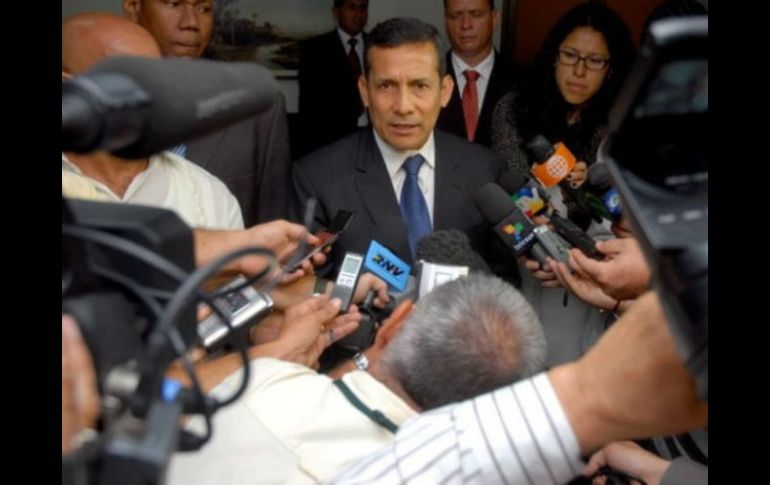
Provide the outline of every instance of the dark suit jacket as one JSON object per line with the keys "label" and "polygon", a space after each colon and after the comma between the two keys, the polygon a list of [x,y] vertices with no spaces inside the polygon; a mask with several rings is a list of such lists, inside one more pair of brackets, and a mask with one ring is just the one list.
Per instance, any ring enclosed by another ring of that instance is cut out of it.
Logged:
{"label": "dark suit jacket", "polygon": [[[302,208],[309,197],[318,199],[315,222],[320,227],[327,227],[337,211],[343,209],[355,212],[355,217],[338,241],[333,245],[330,258],[335,275],[346,251],[365,253],[372,238],[394,250],[403,259],[411,264],[405,224],[397,234],[383,234],[384,221],[396,219],[403,224],[399,205],[383,158],[377,146],[371,129],[362,129],[356,133],[311,154],[295,163],[293,172],[296,194],[296,208]],[[473,195],[481,186],[496,179],[500,165],[494,153],[486,148],[472,144],[451,134],[435,130],[436,155],[435,192],[433,223],[434,230],[455,228],[466,232],[474,248],[483,255],[487,252],[488,240],[493,234],[472,200]]]}
{"label": "dark suit jacket", "polygon": [[357,121],[364,109],[350,63],[347,54],[347,46],[343,46],[336,28],[332,31],[303,41],[300,45],[300,61],[298,73],[299,93],[299,109],[301,136],[300,144],[303,155],[333,142],[357,130]]}
{"label": "dark suit jacket", "polygon": [[279,93],[273,106],[267,111],[206,136],[187,142],[187,158],[221,179],[239,201],[246,227],[262,222],[288,217],[291,194],[290,180],[291,162],[289,147],[289,132],[283,95]]}
{"label": "dark suit jacket", "polygon": [[[491,133],[492,117],[495,106],[500,97],[509,91],[516,77],[517,69],[511,61],[505,60],[496,52],[491,74],[479,116],[474,142],[491,148]],[[461,93],[458,88],[457,76],[452,65],[451,51],[446,54],[447,73],[452,75],[455,85],[449,102],[446,107],[442,109],[436,127],[467,139],[467,132],[464,119],[462,104]]]}

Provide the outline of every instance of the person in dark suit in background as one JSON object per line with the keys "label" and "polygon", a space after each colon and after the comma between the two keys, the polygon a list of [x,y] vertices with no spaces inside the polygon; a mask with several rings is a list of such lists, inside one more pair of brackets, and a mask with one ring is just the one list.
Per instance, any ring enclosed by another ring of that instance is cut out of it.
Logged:
{"label": "person in dark suit in background", "polygon": [[[202,167],[223,181],[239,202],[246,228],[259,223],[287,217],[289,212],[291,157],[289,147],[289,131],[283,95],[279,93],[269,110],[218,131],[174,147],[172,151]],[[176,2],[161,0],[123,0],[123,9],[129,19],[146,28],[156,40],[164,57],[177,57],[198,58],[203,56],[209,44],[213,31],[213,0],[184,0]]]}
{"label": "person in dark suit in background", "polygon": [[[397,240],[391,248],[404,260],[412,261],[417,240],[434,230],[455,228],[467,232],[475,249],[482,254],[491,232],[473,203],[472,196],[483,185],[497,178],[500,165],[493,152],[448,133],[434,130],[440,109],[448,102],[453,86],[452,78],[445,74],[436,28],[417,19],[395,18],[379,23],[370,33],[366,49],[365,75],[359,78],[358,86],[363,103],[368,109],[373,129],[362,130],[317,151],[295,163],[293,173],[298,213],[310,197],[317,199],[315,223],[319,226],[328,226],[337,211],[343,209],[355,212],[355,218],[332,248],[330,259],[333,267],[338,268],[346,251],[365,252],[372,238],[390,237]],[[386,221],[402,221],[406,228],[399,235],[383,233]]]}
{"label": "person in dark suit in background", "polygon": [[491,127],[493,110],[499,98],[508,91],[515,80],[517,69],[513,61],[503,59],[493,48],[492,36],[499,21],[499,11],[495,8],[494,0],[444,0],[444,10],[445,28],[452,48],[446,55],[447,71],[453,78],[456,87],[453,91],[448,105],[441,111],[437,127],[491,148]]}
{"label": "person in dark suit in background", "polygon": [[332,11],[338,27],[327,33],[307,39],[300,44],[300,63],[298,71],[300,138],[298,145],[302,155],[335,141],[368,124],[368,119],[356,85],[363,68],[363,57],[365,46],[364,29],[368,19],[368,0],[334,0]]}

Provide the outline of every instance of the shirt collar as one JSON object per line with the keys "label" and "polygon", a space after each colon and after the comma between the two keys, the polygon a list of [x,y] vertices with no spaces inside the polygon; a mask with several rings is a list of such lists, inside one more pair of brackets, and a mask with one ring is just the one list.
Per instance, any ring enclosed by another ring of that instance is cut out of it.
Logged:
{"label": "shirt collar", "polygon": [[358,41],[356,47],[363,45],[363,36],[361,32],[354,37],[351,36],[346,32],[342,29],[338,27],[336,30],[342,42],[346,49],[346,51],[349,46],[349,42],[348,44],[349,39],[354,38]]}
{"label": "shirt collar", "polygon": [[457,77],[461,76],[464,71],[468,69],[472,69],[479,73],[482,78],[489,79],[493,67],[495,55],[495,51],[493,48],[487,57],[475,66],[470,66],[466,63],[453,51],[451,53],[451,58],[456,76]]}
{"label": "shirt collar", "polygon": [[422,155],[426,163],[433,169],[435,169],[435,146],[434,133],[432,132],[424,145],[420,148],[416,150],[400,151],[395,149],[386,142],[380,137],[374,128],[373,131],[375,141],[385,162],[389,175],[392,179],[401,167],[406,158],[413,155],[418,154]]}

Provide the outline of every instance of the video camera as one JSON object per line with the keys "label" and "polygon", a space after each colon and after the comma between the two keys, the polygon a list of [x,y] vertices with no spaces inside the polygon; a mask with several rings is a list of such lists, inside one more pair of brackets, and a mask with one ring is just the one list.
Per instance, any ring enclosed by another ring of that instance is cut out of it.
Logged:
{"label": "video camera", "polygon": [[708,400],[708,145],[708,21],[707,17],[689,17],[664,20],[654,23],[638,58],[610,114],[610,134],[600,150],[600,158],[606,162],[623,201],[624,213],[628,218],[653,270],[653,285],[658,291],[680,354],[694,377],[704,399]]}
{"label": "video camera", "polygon": [[[93,358],[102,404],[102,412],[95,439],[62,458],[62,484],[163,484],[171,453],[199,449],[211,436],[211,415],[234,401],[247,389],[249,369],[245,346],[238,346],[244,371],[240,388],[231,396],[221,401],[205,396],[186,351],[199,344],[211,344],[201,335],[197,317],[197,302],[205,302],[228,330],[208,332],[209,339],[233,332],[233,322],[241,326],[243,316],[234,311],[242,307],[237,293],[264,278],[276,267],[275,256],[268,250],[254,247],[237,250],[196,271],[192,230],[172,211],[144,206],[62,199],[62,313],[73,314]],[[62,84],[62,149],[83,152],[106,149],[130,158],[146,157],[197,135],[203,135],[266,109],[277,92],[273,78],[263,67],[246,64],[164,59],[116,58],[100,62],[90,72]],[[215,292],[205,292],[201,285],[228,263],[243,256],[256,254],[270,259],[265,271]],[[181,429],[180,416],[202,414],[207,424],[204,436]],[[173,361],[180,361],[192,384],[191,390],[164,376]],[[272,309],[272,301],[265,294],[258,314],[250,313],[249,318],[258,319]],[[178,90],[178,79],[194,79],[186,89]]]}

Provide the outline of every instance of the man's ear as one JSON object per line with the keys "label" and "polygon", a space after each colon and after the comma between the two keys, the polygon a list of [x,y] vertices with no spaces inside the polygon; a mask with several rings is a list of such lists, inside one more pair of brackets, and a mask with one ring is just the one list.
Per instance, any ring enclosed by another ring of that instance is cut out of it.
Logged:
{"label": "man's ear", "polygon": [[441,85],[440,99],[442,108],[446,106],[451,98],[453,87],[454,89],[454,82],[451,75],[447,74],[442,78]]}
{"label": "man's ear", "polygon": [[407,319],[412,310],[414,303],[410,300],[406,300],[399,305],[383,323],[382,327],[378,331],[375,339],[374,346],[383,349],[389,342],[398,332]]}
{"label": "man's ear", "polygon": [[139,15],[141,10],[140,0],[123,0],[122,6],[125,14],[127,18],[134,22],[138,23],[139,19]]}
{"label": "man's ear", "polygon": [[358,87],[361,100],[365,108],[369,107],[368,83],[364,73],[358,78]]}

